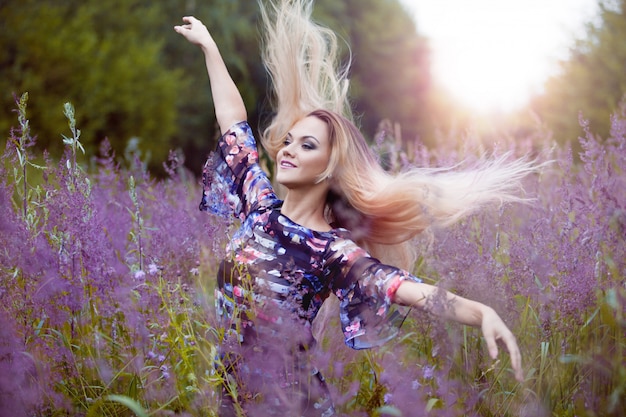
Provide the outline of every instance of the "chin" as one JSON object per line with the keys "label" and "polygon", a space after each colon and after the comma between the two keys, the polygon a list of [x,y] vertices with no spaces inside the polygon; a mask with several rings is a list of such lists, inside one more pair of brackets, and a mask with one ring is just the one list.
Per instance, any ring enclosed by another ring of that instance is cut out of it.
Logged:
{"label": "chin", "polygon": [[276,183],[282,187],[287,188],[289,188],[289,181],[282,180],[278,177],[276,177],[275,180]]}
{"label": "chin", "polygon": [[288,187],[293,184],[299,182],[296,180],[298,179],[280,172],[276,174],[275,178],[275,182],[280,185],[284,187]]}

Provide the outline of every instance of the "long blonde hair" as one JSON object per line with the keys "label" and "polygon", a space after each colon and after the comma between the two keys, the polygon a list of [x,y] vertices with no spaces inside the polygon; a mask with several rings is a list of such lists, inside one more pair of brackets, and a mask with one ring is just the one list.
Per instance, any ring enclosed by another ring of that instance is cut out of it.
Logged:
{"label": "long blonde hair", "polygon": [[313,0],[269,0],[267,7],[259,0],[263,24],[264,43],[262,51],[262,58],[271,80],[275,114],[270,124],[264,131],[263,143],[270,155],[274,157],[287,133],[296,122],[316,109],[326,109],[343,115],[351,119],[351,111],[348,100],[348,82],[347,78],[349,66],[347,63],[342,67],[339,62],[339,50],[336,36],[334,32],[313,22],[311,18]]}
{"label": "long blonde hair", "polygon": [[287,133],[294,123],[308,115],[318,117],[328,125],[332,151],[328,167],[319,180],[330,181],[331,187],[327,201],[327,216],[329,221],[340,227],[346,227],[352,231],[356,241],[381,260],[408,269],[412,268],[414,259],[409,240],[432,226],[447,226],[487,204],[524,200],[520,195],[522,178],[534,169],[533,164],[525,160],[509,160],[507,155],[484,161],[473,169],[464,171],[412,169],[393,176],[382,169],[353,121],[347,97],[347,67],[339,68],[337,38],[332,31],[311,21],[312,0],[271,0],[269,10],[260,2],[265,32],[263,59],[272,80],[276,113],[270,125],[263,131],[262,142],[270,157],[274,160]]}

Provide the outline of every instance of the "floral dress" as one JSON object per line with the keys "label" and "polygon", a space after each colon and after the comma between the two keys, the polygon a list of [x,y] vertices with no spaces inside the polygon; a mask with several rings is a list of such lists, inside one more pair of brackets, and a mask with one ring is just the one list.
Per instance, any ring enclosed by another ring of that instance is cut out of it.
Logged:
{"label": "floral dress", "polygon": [[[349,231],[339,228],[324,232],[314,231],[294,222],[281,213],[282,202],[276,195],[269,179],[259,165],[255,139],[247,122],[240,122],[232,127],[220,138],[216,151],[209,158],[203,170],[203,196],[199,209],[222,215],[234,214],[241,224],[228,244],[229,258],[222,261],[219,269],[215,297],[217,312],[226,324],[226,338],[235,339],[241,345],[254,345],[256,349],[269,349],[267,345],[296,346],[297,351],[307,350],[314,342],[311,332],[311,324],[325,299],[333,293],[339,300],[341,328],[347,345],[355,349],[363,349],[381,345],[395,336],[403,317],[391,307],[395,292],[403,280],[421,281],[406,271],[380,263],[351,240]],[[257,340],[261,337],[268,337],[261,347]]]}

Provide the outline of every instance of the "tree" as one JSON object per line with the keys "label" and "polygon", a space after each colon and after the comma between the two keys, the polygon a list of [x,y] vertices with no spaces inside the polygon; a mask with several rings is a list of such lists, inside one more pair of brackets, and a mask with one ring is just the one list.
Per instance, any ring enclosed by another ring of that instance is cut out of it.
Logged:
{"label": "tree", "polygon": [[351,94],[357,115],[362,115],[361,124],[364,131],[370,137],[375,134],[379,123],[386,119],[401,124],[404,139],[412,140],[419,136],[424,137],[432,135],[433,126],[430,109],[430,97],[432,85],[430,70],[430,52],[426,39],[419,35],[414,21],[408,12],[398,0],[347,0],[343,2],[324,0],[317,3],[321,20],[324,21],[340,35],[345,37],[352,53]]}
{"label": "tree", "polygon": [[577,145],[577,138],[584,133],[578,122],[579,113],[590,122],[593,131],[604,137],[609,134],[610,124],[609,116],[617,110],[620,101],[626,92],[626,31],[626,0],[601,1],[598,25],[589,23],[586,38],[578,40],[572,49],[570,58],[561,63],[561,70],[559,74],[549,79],[545,86],[545,93],[532,101],[531,107],[547,124],[553,130],[555,139],[561,142],[571,142]]}
{"label": "tree", "polygon": [[[0,82],[0,131],[7,133],[10,126],[14,125],[14,95],[29,91],[29,117],[40,148],[48,148],[54,156],[61,150],[61,133],[67,133],[67,123],[63,115],[63,104],[70,101],[77,110],[77,125],[82,131],[81,140],[90,155],[95,154],[100,142],[107,136],[118,156],[122,154],[132,137],[139,138],[139,146],[144,155],[151,153],[150,168],[158,171],[169,150],[176,148],[184,153],[187,167],[198,173],[208,152],[213,148],[218,135],[203,58],[195,46],[182,41],[172,28],[186,15],[195,15],[208,26],[222,51],[227,65],[244,98],[252,127],[256,129],[264,124],[271,115],[267,91],[269,82],[260,57],[259,11],[257,1],[133,0],[0,0],[0,62],[3,72]],[[425,40],[418,35],[414,23],[398,0],[317,0],[314,7],[314,17],[337,32],[350,47],[353,57],[351,96],[365,134],[372,138],[380,121],[386,118],[401,124],[406,138],[426,135],[430,126],[428,96],[430,87],[429,58]]]}
{"label": "tree", "polygon": [[260,16],[256,1],[235,1],[199,2],[188,0],[169,0],[162,3],[165,26],[161,24],[166,41],[163,53],[163,65],[168,68],[177,69],[182,72],[184,83],[179,92],[184,99],[179,101],[177,106],[178,128],[171,138],[171,147],[182,149],[186,162],[186,166],[198,174],[208,153],[215,146],[219,133],[213,110],[213,106],[204,59],[197,46],[188,43],[173,31],[173,26],[182,23],[182,16],[192,15],[200,19],[207,26],[219,47],[228,68],[243,97],[248,113],[250,125],[255,129],[259,127],[259,120],[267,116],[267,104],[264,99],[267,95],[268,80],[260,58],[258,23]]}
{"label": "tree", "polygon": [[[401,124],[406,138],[429,135],[432,124],[429,119],[430,68],[429,53],[425,40],[417,34],[415,24],[398,0],[352,0],[340,2],[332,0],[317,0],[314,5],[313,18],[334,30],[343,42],[344,61],[348,61],[348,53],[353,54],[350,95],[365,134],[372,138],[381,120],[388,119]],[[169,1],[167,14],[193,14],[204,22],[213,34],[229,69],[244,98],[248,110],[251,126],[255,129],[263,125],[272,114],[268,94],[269,81],[260,58],[259,10],[255,1],[239,2],[217,2],[210,7],[185,0]],[[180,128],[174,141],[184,149],[188,167],[197,170],[201,165],[208,150],[212,149],[218,134],[213,114],[208,82],[202,57],[193,45],[182,45],[179,38],[169,35],[165,50],[168,65],[181,68],[192,83],[185,100],[179,104]]]}
{"label": "tree", "polygon": [[71,0],[60,2],[49,0],[5,1],[0,11],[0,20],[3,30],[0,35],[0,64],[4,70],[0,83],[2,114],[0,118],[0,129],[5,133],[14,122],[10,109],[14,108],[12,95],[28,91],[30,96],[29,116],[40,147],[47,148],[54,155],[61,150],[61,134],[67,131],[67,123],[63,115],[63,103],[70,102],[76,107],[77,125],[82,132],[81,138],[89,154],[95,153],[99,142],[107,137],[118,154],[122,153],[129,139],[137,136],[141,151],[152,154],[152,167],[158,167],[167,156],[169,139],[176,128],[176,107],[178,87],[181,83],[180,71],[164,68],[160,61],[164,37],[155,31],[156,23],[162,18],[159,8],[141,0]]}

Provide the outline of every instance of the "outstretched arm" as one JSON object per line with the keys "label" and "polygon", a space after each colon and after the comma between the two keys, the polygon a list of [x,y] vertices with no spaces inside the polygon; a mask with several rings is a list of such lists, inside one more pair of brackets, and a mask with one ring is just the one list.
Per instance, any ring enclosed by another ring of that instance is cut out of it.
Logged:
{"label": "outstretched arm", "polygon": [[[491,308],[481,303],[464,298],[445,291],[443,298],[439,292],[444,290],[431,285],[409,281],[402,281],[395,294],[394,302],[403,305],[416,306],[462,324],[481,328],[487,344],[490,355],[494,360],[498,354],[497,340],[501,340],[507,348],[511,357],[511,363],[517,381],[523,381],[523,372],[521,364],[521,355],[515,337],[495,311]],[[441,302],[429,302],[437,299],[441,296]]]}
{"label": "outstretched arm", "polygon": [[205,25],[199,20],[194,17],[188,16],[182,19],[185,25],[175,26],[174,30],[185,37],[191,43],[199,46],[204,53],[207,70],[209,76],[211,87],[211,91],[215,108],[216,116],[222,135],[234,124],[247,119],[246,109],[241,96],[226,67],[216,44]]}

